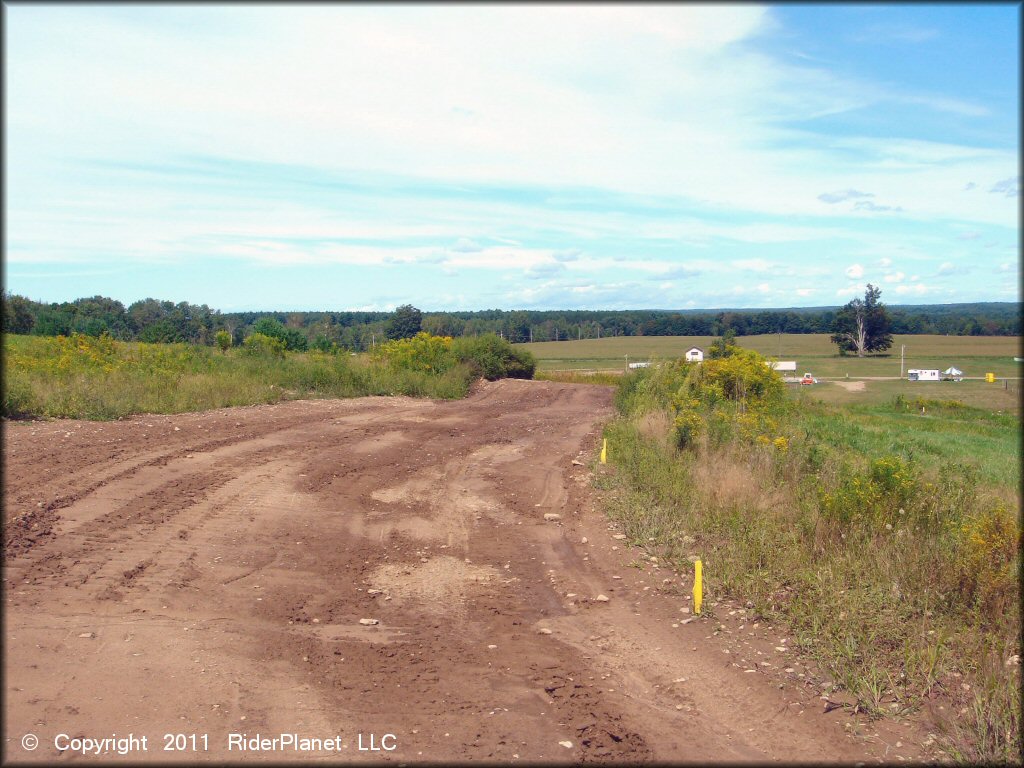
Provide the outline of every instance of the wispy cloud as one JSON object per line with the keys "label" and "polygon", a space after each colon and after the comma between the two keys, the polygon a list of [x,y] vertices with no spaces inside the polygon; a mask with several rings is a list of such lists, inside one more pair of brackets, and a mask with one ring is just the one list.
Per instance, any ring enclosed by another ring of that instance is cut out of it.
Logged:
{"label": "wispy cloud", "polygon": [[874,193],[868,193],[852,189],[848,189],[835,192],[818,194],[818,199],[829,204],[833,204],[842,202],[853,199],[868,198],[874,197]]}
{"label": "wispy cloud", "polygon": [[1003,179],[995,183],[989,190],[992,193],[1002,194],[1008,197],[1017,197],[1020,193],[1020,176]]}

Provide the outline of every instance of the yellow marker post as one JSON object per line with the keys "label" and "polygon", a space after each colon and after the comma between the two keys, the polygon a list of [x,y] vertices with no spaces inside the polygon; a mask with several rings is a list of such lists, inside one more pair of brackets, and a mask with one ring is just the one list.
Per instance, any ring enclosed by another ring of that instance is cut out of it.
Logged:
{"label": "yellow marker post", "polygon": [[602,450],[600,456],[600,462],[605,465],[607,457],[607,439],[603,439],[603,445]]}
{"label": "yellow marker post", "polygon": [[992,372],[986,372],[985,379],[987,383],[995,383],[995,374]]}
{"label": "yellow marker post", "polygon": [[694,562],[695,570],[695,578],[693,590],[694,608],[694,614],[700,614],[703,595],[702,572],[702,561],[698,559]]}

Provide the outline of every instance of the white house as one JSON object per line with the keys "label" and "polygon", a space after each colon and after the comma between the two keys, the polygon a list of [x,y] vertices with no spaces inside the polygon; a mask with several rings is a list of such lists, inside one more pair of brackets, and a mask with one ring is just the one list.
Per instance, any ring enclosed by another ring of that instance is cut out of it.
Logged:
{"label": "white house", "polygon": [[702,362],[704,359],[704,350],[698,347],[692,347],[685,352],[685,360],[688,362]]}
{"label": "white house", "polygon": [[765,361],[765,364],[774,370],[779,371],[796,371],[797,367],[797,361]]}

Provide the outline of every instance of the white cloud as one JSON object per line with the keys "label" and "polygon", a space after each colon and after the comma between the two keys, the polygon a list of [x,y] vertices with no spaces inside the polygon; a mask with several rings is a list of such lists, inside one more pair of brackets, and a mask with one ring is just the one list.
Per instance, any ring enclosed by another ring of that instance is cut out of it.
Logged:
{"label": "white cloud", "polygon": [[903,281],[906,277],[903,272],[898,271],[896,272],[884,275],[883,281],[889,283],[898,283]]}
{"label": "white cloud", "polygon": [[878,265],[884,268],[887,268],[891,266],[893,262],[891,258],[887,257],[883,257],[877,261]]}
{"label": "white cloud", "polygon": [[853,264],[844,271],[848,278],[855,279],[863,277],[864,273],[864,268],[859,264]]}

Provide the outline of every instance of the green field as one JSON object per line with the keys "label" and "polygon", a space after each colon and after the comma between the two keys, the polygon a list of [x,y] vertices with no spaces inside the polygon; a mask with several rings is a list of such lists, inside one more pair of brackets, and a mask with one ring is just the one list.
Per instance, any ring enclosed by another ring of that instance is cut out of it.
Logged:
{"label": "green field", "polygon": [[[1021,364],[1012,359],[1021,355],[1021,339],[1016,337],[896,336],[890,354],[862,358],[840,356],[826,334],[783,334],[738,337],[737,344],[780,360],[797,361],[797,376],[809,371],[823,382],[810,390],[823,400],[840,404],[887,400],[900,393],[908,397],[960,400],[967,404],[1019,413]],[[530,350],[538,360],[538,370],[543,376],[560,371],[624,371],[628,362],[678,358],[693,345],[708,350],[715,337],[707,336],[678,337],[624,337],[517,345]],[[964,382],[910,382],[900,379],[900,345],[905,345],[903,368],[936,368],[942,371],[954,365],[965,373]],[[829,381],[846,381],[863,379],[864,390],[852,391]],[[985,372],[993,372],[998,379],[994,385],[983,381]],[[875,377],[887,377],[889,381],[874,381]]]}
{"label": "green field", "polygon": [[[981,377],[990,370],[1000,377],[1020,377],[1021,364],[1014,362],[1013,357],[1023,355],[1020,338],[919,335],[894,337],[894,344],[887,354],[862,359],[839,356],[827,334],[773,334],[738,337],[735,343],[780,360],[796,360],[799,373],[809,371],[820,377],[850,377],[900,376],[900,347],[905,345],[904,368],[937,368],[943,370],[954,364],[969,377]],[[571,370],[586,369],[601,370],[624,369],[627,355],[630,362],[662,358],[678,358],[693,345],[708,350],[715,337],[709,336],[636,336],[573,341],[543,342],[519,345],[531,351],[538,360],[540,370]]]}

